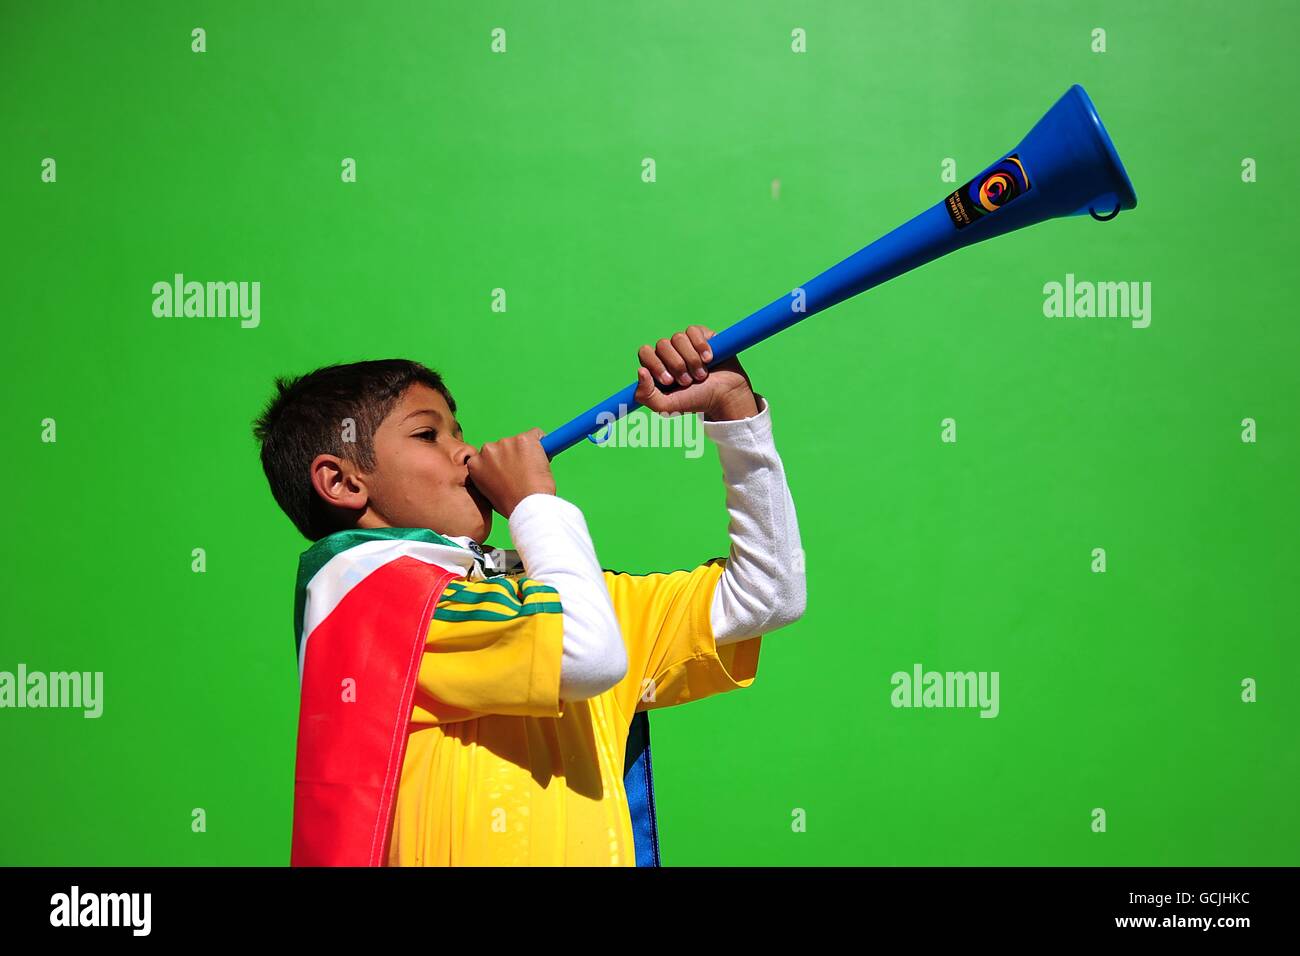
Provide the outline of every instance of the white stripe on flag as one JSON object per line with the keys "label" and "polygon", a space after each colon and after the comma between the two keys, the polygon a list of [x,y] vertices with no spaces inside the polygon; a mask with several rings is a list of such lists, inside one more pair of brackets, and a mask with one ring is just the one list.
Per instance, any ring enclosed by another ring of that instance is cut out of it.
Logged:
{"label": "white stripe on flag", "polygon": [[473,565],[473,554],[461,549],[426,542],[403,539],[384,539],[365,542],[351,547],[332,558],[316,572],[307,584],[303,618],[303,631],[299,657],[300,681],[303,675],[308,641],[314,629],[328,617],[348,593],[379,568],[405,555],[465,576]]}

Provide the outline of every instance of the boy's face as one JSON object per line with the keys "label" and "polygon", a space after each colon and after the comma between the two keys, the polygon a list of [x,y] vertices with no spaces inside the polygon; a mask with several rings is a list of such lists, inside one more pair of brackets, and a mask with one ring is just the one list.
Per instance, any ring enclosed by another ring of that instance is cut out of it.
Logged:
{"label": "boy's face", "polygon": [[360,526],[426,528],[448,536],[467,536],[482,544],[491,529],[493,512],[490,504],[468,480],[467,462],[478,450],[464,441],[461,430],[441,393],[419,382],[407,389],[376,431],[373,440],[376,465],[372,471],[361,474],[366,487],[368,508]]}

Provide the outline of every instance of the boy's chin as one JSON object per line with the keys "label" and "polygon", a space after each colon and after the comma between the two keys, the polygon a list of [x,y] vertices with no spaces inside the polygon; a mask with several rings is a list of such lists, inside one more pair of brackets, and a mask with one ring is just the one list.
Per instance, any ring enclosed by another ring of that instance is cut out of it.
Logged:
{"label": "boy's chin", "polygon": [[491,530],[491,517],[481,522],[475,521],[467,522],[454,531],[441,531],[438,533],[452,537],[467,537],[480,545],[485,545]]}
{"label": "boy's chin", "polygon": [[479,544],[484,546],[491,529],[490,523],[479,523],[475,522],[461,525],[447,525],[435,526],[431,523],[427,526],[430,530],[439,535],[450,538],[468,538]]}
{"label": "boy's chin", "polygon": [[479,543],[483,543],[491,530],[493,515],[490,510],[485,514],[466,516],[464,520],[455,522],[442,522],[440,528],[430,524],[430,529],[437,533],[451,537],[468,537]]}

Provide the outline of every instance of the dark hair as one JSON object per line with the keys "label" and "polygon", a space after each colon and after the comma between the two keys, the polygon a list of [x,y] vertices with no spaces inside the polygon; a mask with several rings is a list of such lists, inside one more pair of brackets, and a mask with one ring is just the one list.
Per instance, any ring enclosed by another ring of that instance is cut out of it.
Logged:
{"label": "dark hair", "polygon": [[[324,367],[298,377],[277,377],[275,394],[254,424],[253,433],[261,444],[261,462],[275,500],[303,535],[314,541],[342,528],[337,518],[315,491],[311,483],[310,465],[318,454],[331,454],[356,462],[364,471],[375,468],[373,436],[386,416],[408,388],[419,382],[441,393],[454,414],[457,406],[438,373],[415,361],[387,359]],[[355,441],[343,441],[344,418],[355,422]]]}

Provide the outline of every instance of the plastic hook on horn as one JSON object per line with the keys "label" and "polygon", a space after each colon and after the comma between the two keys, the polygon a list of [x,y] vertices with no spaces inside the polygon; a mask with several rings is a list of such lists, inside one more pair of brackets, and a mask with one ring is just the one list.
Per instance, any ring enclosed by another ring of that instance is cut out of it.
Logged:
{"label": "plastic hook on horn", "polygon": [[1099,215],[1094,207],[1090,206],[1089,211],[1090,215],[1096,220],[1100,222],[1110,221],[1116,217],[1122,207],[1122,203],[1117,199],[1115,209],[1107,215]]}

